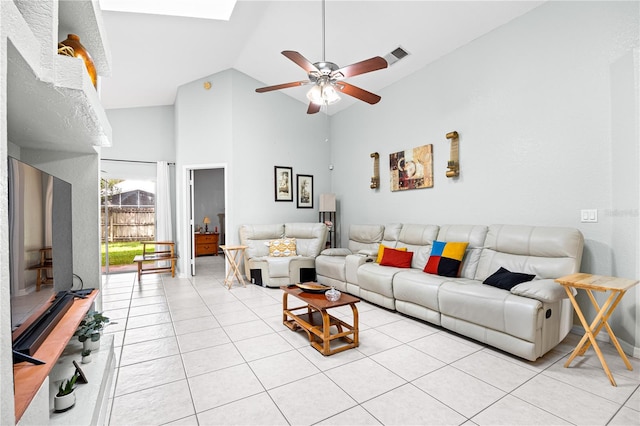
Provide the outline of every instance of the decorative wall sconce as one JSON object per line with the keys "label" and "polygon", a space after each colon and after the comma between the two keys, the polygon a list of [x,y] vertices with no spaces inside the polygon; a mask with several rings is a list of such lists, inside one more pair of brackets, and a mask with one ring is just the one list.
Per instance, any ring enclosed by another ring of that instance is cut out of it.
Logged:
{"label": "decorative wall sconce", "polygon": [[459,136],[457,131],[453,131],[446,134],[446,138],[451,140],[450,160],[448,162],[446,174],[447,178],[451,178],[459,176]]}
{"label": "decorative wall sconce", "polygon": [[375,189],[379,188],[380,179],[379,164],[379,152],[375,152],[370,154],[371,158],[375,159],[374,160],[373,171],[373,176],[371,179],[370,189]]}

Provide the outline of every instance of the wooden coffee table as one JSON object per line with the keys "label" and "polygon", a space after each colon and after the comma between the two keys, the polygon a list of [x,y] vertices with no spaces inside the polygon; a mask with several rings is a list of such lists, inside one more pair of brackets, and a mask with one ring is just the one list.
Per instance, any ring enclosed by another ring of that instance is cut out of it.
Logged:
{"label": "wooden coffee table", "polygon": [[[340,299],[334,302],[328,301],[323,293],[315,293],[305,292],[295,286],[283,286],[283,324],[295,331],[300,328],[307,333],[311,346],[324,355],[327,356],[359,346],[358,333],[358,312],[355,304],[361,301],[356,297],[342,293]],[[351,307],[353,314],[353,325],[349,324],[327,313],[328,309],[347,305]],[[288,299],[289,294],[305,303],[306,305],[288,309]],[[331,349],[331,341],[341,339],[345,344]],[[334,334],[330,333],[331,326],[335,326],[338,331]]]}

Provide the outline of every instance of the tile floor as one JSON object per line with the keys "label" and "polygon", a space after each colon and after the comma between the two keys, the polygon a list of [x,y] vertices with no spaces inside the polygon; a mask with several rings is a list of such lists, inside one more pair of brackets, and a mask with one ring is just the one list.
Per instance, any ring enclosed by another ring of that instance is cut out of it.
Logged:
{"label": "tile floor", "polygon": [[[566,370],[562,365],[579,337],[571,333],[564,342],[536,362],[528,362],[422,322],[380,308],[364,301],[358,304],[361,330],[359,347],[325,358],[309,346],[305,333],[291,331],[281,324],[281,290],[250,285],[229,290],[222,286],[224,275],[223,256],[198,258],[197,276],[189,279],[147,274],[139,285],[134,273],[113,275],[103,278],[104,310],[116,323],[105,330],[115,335],[117,365],[110,420],[110,425],[234,425],[382,425],[439,425],[532,424],[619,425],[640,424],[640,360],[631,358],[634,370],[628,372],[610,344],[601,345],[618,385],[612,388],[592,350]],[[350,318],[349,308],[338,313]]]}

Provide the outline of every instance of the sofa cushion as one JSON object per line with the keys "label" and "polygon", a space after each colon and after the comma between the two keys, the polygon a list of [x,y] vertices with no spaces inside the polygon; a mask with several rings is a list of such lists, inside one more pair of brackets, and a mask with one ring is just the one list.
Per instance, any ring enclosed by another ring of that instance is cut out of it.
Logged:
{"label": "sofa cushion", "polygon": [[282,238],[284,235],[284,224],[274,224],[272,225],[242,225],[239,230],[240,240],[241,244],[247,246],[245,253],[245,258],[248,259],[265,256],[269,255],[269,247],[265,243],[271,240]]}
{"label": "sofa cushion", "polygon": [[[510,291],[512,294],[539,300],[540,301],[548,303],[553,303],[563,299],[568,298],[565,288],[552,279],[540,279],[521,283],[513,287]],[[577,290],[573,289],[574,296]]]}
{"label": "sofa cushion", "polygon": [[269,247],[269,256],[274,257],[283,257],[296,256],[296,238],[284,238],[282,239],[270,240],[267,244]]}
{"label": "sofa cushion", "polygon": [[285,223],[285,229],[284,238],[296,238],[296,250],[298,255],[316,258],[325,247],[327,232],[327,226],[323,223]]}
{"label": "sofa cushion", "polygon": [[[377,263],[381,263],[382,257],[383,259],[384,252],[386,248],[390,248],[393,249],[390,247],[388,247],[382,244],[380,244],[378,251],[377,257],[375,261]],[[401,247],[396,250],[405,251],[406,253],[407,249],[406,247]]]}
{"label": "sofa cushion", "polygon": [[511,290],[515,285],[525,282],[533,280],[536,275],[515,272],[511,272],[501,266],[496,272],[483,281],[484,284],[490,285],[499,288],[507,290]]}
{"label": "sofa cushion", "polygon": [[440,227],[436,240],[441,241],[467,241],[469,244],[463,259],[459,274],[460,277],[474,279],[481,253],[483,249],[488,229],[486,225],[460,225],[462,224],[451,225],[447,224]]}
{"label": "sofa cushion", "polygon": [[382,225],[350,225],[349,230],[349,237],[348,248],[353,253],[357,253],[362,250],[376,250],[383,237],[386,228]]}
{"label": "sofa cushion", "polygon": [[542,301],[514,295],[507,291],[482,284],[480,281],[475,281],[459,279],[453,279],[442,284],[439,289],[438,296],[439,307],[442,315],[455,318],[490,329],[498,331],[532,342],[536,340],[537,331],[541,329],[544,316]]}
{"label": "sofa cushion", "polygon": [[431,254],[427,263],[424,269],[424,272],[448,277],[458,277],[462,261],[468,242],[452,242],[434,241],[432,247]]}
{"label": "sofa cushion", "polygon": [[380,263],[380,265],[385,266],[389,266],[401,268],[411,268],[411,261],[413,256],[413,252],[408,252],[405,250],[397,249],[386,248]]}
{"label": "sofa cushion", "polygon": [[539,279],[551,279],[578,272],[582,255],[584,239],[580,231],[572,228],[552,227],[539,227],[519,225],[490,225],[474,279],[483,281],[500,267],[504,267],[509,270],[531,274],[535,274]]}
{"label": "sofa cushion", "polygon": [[350,249],[344,248],[330,248],[322,250],[321,255],[328,256],[342,256],[342,257],[353,254]]}

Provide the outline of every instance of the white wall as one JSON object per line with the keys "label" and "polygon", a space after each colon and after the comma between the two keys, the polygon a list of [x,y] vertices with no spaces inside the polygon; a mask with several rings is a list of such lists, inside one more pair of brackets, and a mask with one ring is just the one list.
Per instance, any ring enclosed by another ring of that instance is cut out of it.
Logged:
{"label": "white wall", "polygon": [[[638,46],[638,2],[549,2],[448,55],[415,74],[380,92],[382,100],[377,106],[358,105],[333,116],[332,128],[333,190],[341,201],[340,215],[343,229],[354,223],[514,223],[576,227],[585,234],[586,244],[581,271],[607,275],[620,272],[631,278],[638,277],[638,195],[637,106],[627,114],[612,110],[612,103],[626,107],[634,102],[621,97],[623,93],[637,93],[632,75],[638,76],[638,60],[615,65]],[[434,144],[434,188],[390,193],[388,163],[389,153],[425,144]],[[614,318],[628,344],[634,344],[637,297],[629,293]],[[444,134],[454,130],[460,132],[460,178],[445,178],[450,145]],[[372,167],[370,153],[377,151],[381,156],[381,189],[368,190]],[[599,209],[599,223],[580,223],[580,209]],[[622,218],[607,213],[624,206],[633,210],[632,217]],[[631,268],[621,268],[612,258],[633,259]],[[628,124],[625,131],[615,131],[611,120]],[[623,82],[612,82],[619,73],[626,76]],[[632,180],[632,186],[620,191],[623,186]],[[618,168],[621,158],[628,167]],[[581,304],[591,311],[587,299]],[[612,226],[618,231],[612,236]]]}
{"label": "white wall", "polygon": [[174,106],[168,106],[162,106],[138,108],[112,109],[105,111],[112,126],[112,147],[102,149],[101,158],[148,161],[175,161]]}
{"label": "white wall", "polygon": [[[228,70],[179,87],[176,102],[176,140],[178,223],[178,242],[181,253],[188,253],[188,200],[186,171],[190,169],[226,167],[226,214],[227,244],[238,244],[238,227],[245,223],[283,223],[289,221],[317,221],[317,194],[328,191],[330,186],[328,170],[329,146],[324,142],[327,120],[321,114],[307,116],[306,106],[281,93],[257,94],[255,88],[265,85],[235,70]],[[293,174],[313,174],[316,196],[313,209],[297,209],[295,202],[274,202],[274,169],[276,165],[293,167]],[[179,270],[183,274],[188,271],[186,256],[182,256]],[[204,81],[212,82],[211,90],[204,89]]]}
{"label": "white wall", "polygon": [[[174,105],[137,108],[113,109],[105,111],[113,130],[112,147],[101,149],[101,178],[108,179],[127,179],[149,181],[156,182],[157,170],[157,161],[175,162],[176,151],[175,146]],[[172,202],[172,228],[175,234],[176,224],[176,216],[175,167],[170,167],[170,190]],[[109,160],[123,160],[121,161],[107,161]]]}

